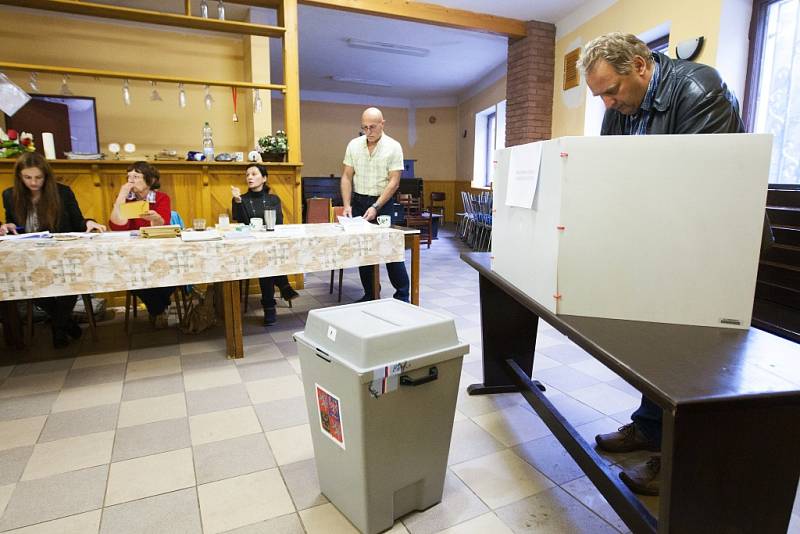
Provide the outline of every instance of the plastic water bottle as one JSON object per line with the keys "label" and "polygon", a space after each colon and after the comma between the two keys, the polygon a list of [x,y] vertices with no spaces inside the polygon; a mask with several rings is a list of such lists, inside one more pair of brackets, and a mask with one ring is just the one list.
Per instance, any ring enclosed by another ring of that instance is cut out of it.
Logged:
{"label": "plastic water bottle", "polygon": [[206,161],[214,161],[214,148],[212,136],[212,130],[208,122],[205,122],[203,129],[203,152]]}

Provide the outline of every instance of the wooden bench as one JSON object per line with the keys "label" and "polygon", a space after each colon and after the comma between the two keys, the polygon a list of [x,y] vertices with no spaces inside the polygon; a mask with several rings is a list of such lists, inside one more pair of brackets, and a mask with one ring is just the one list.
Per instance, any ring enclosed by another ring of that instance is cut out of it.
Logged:
{"label": "wooden bench", "polygon": [[[479,272],[484,382],[467,388],[471,395],[519,391],[634,533],[670,533],[749,532],[785,534],[788,526],[800,472],[800,365],[800,345],[754,328],[738,330],[559,315],[553,314],[490,269],[489,253],[465,253],[460,257]],[[540,317],[664,409],[659,517],[658,522],[593,448],[551,404],[536,382],[531,380],[538,323]]]}

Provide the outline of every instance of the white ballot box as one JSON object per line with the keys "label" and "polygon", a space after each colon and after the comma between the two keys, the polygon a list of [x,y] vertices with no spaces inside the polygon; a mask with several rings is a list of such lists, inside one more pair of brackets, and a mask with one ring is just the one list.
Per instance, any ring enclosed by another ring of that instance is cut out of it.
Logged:
{"label": "white ballot box", "polygon": [[772,136],[753,134],[566,137],[497,151],[494,184],[494,208],[492,239],[492,269],[556,314],[747,329],[750,325],[765,207]]}

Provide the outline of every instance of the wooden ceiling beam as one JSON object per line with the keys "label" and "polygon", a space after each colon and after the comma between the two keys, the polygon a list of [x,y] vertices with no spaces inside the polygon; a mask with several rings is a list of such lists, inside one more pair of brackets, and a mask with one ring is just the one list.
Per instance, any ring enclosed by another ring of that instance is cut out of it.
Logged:
{"label": "wooden ceiling beam", "polygon": [[[527,35],[526,22],[514,19],[463,10],[427,3],[404,0],[298,0],[298,4],[346,11],[461,29],[479,31],[502,35],[512,38],[523,38]],[[275,0],[229,0],[233,3],[258,7],[275,8],[276,4]]]}

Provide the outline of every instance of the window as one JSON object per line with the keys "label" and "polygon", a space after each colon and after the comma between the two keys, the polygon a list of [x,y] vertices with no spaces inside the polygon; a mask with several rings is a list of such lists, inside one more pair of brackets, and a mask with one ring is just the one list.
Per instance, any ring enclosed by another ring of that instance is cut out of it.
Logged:
{"label": "window", "polygon": [[476,187],[486,187],[490,185],[493,179],[494,159],[494,150],[505,147],[505,118],[506,102],[505,100],[476,114],[475,119],[475,135],[473,177],[472,185]]}
{"label": "window", "polygon": [[662,36],[647,43],[648,48],[654,52],[660,52],[664,54],[668,54],[669,48],[669,34],[667,34]]}
{"label": "window", "polygon": [[745,114],[745,119],[748,131],[759,133],[770,133],[774,135],[769,182],[800,185],[800,69],[792,67],[800,62],[800,0],[755,0],[751,28],[751,41],[752,45],[749,64]]}

